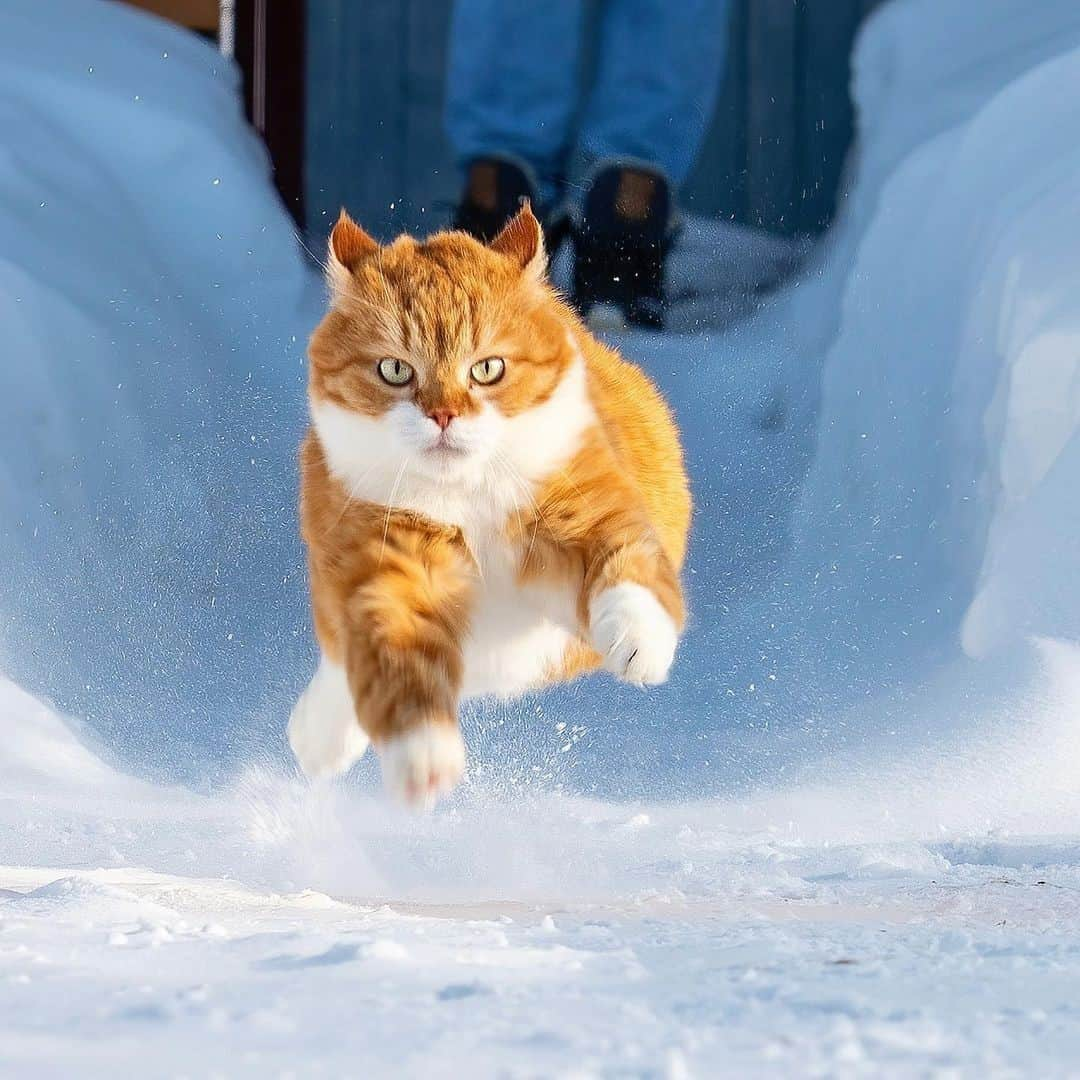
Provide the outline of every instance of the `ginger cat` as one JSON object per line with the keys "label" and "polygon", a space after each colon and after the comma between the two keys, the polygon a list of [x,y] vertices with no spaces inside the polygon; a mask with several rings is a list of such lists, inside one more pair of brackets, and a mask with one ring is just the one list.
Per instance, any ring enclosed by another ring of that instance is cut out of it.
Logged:
{"label": "ginger cat", "polygon": [[309,776],[342,773],[374,742],[388,790],[410,803],[427,804],[459,782],[466,757],[456,715],[461,697],[490,694],[507,697],[602,666],[624,681],[644,686],[665,681],[685,618],[680,576],[692,508],[677,430],[667,405],[643,372],[595,340],[548,284],[541,228],[527,204],[488,247],[460,232],[441,232],[420,243],[406,235],[382,248],[343,212],[331,235],[328,262],[331,308],[311,338],[309,392],[312,425],[302,447],[301,523],[308,551],[314,622],[323,660],[289,718],[289,744]]}

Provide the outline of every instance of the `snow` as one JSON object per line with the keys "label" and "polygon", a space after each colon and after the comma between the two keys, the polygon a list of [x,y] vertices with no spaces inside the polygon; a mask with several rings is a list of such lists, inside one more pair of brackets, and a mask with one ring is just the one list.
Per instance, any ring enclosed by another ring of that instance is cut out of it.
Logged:
{"label": "snow", "polygon": [[[932,835],[926,819],[890,816],[871,790],[837,785],[755,799],[655,805],[598,803],[544,792],[510,801],[473,788],[446,813],[418,821],[351,786],[316,787],[255,767],[230,790],[211,796],[147,786],[140,794],[118,773],[41,808],[23,794],[0,801],[0,997],[4,1004],[0,1070],[13,1075],[99,1075],[136,1060],[152,1075],[240,1074],[271,1069],[298,1075],[647,1075],[747,1075],[787,1075],[869,1070],[904,1075],[949,1068],[975,1073],[1015,1070],[1050,1076],[1080,1051],[1074,989],[1080,963],[1075,931],[1080,893],[1080,839],[1042,833],[1027,839],[985,833],[966,842]],[[50,717],[9,688],[3,704],[33,725]],[[911,778],[884,777],[884,789]]]}
{"label": "snow", "polygon": [[[844,291],[842,328],[828,355],[821,404],[822,441],[803,493],[805,545],[850,551],[844,574],[859,572],[879,597],[917,588],[923,603],[949,589],[965,605],[963,640],[968,653],[979,656],[1037,634],[1075,636],[1077,536],[1062,516],[1077,510],[1067,459],[1077,452],[1078,392],[1076,231],[1067,224],[1077,220],[1075,119],[1066,88],[1080,78],[1080,17],[1071,5],[1047,4],[1030,14],[1011,4],[994,4],[995,34],[965,34],[962,10],[936,20],[923,3],[888,6],[865,40],[856,68],[856,87],[869,137],[863,150],[871,185],[885,163],[891,170],[877,192],[855,187],[855,216],[878,212],[861,241]],[[910,118],[905,124],[891,119],[900,106]],[[894,574],[889,559],[907,563]],[[921,142],[909,146],[916,123]]]}
{"label": "snow", "polygon": [[678,334],[622,339],[672,395],[684,425],[698,508],[690,571],[692,625],[668,687],[645,694],[596,680],[509,706],[472,706],[464,720],[471,768],[463,789],[434,815],[410,816],[384,801],[369,761],[342,783],[302,782],[284,746],[287,711],[313,669],[294,509],[294,450],[303,420],[303,344],[323,297],[267,182],[264,154],[240,121],[234,70],[201,42],[122,5],[10,0],[0,12],[0,304],[9,347],[0,374],[0,757],[0,1074],[21,1076],[238,1074],[487,1076],[1068,1075],[1079,1057],[1080,897],[1080,355],[1075,107],[1080,89],[1080,13],[1068,2],[893,0],[862,32],[853,66],[861,138],[839,224],[793,282],[765,302],[759,294],[803,251],[692,221],[677,260]]}
{"label": "snow", "polygon": [[0,376],[0,560],[22,572],[0,576],[0,664],[9,675],[85,719],[108,740],[149,754],[162,728],[175,732],[169,756],[192,758],[236,735],[236,725],[220,723],[263,686],[267,643],[284,631],[303,632],[299,542],[293,527],[295,448],[303,422],[303,348],[322,291],[295,241],[287,216],[266,182],[266,155],[242,122],[235,71],[204,42],[125,6],[61,0],[47,7],[19,0],[0,12],[0,118],[5,134],[0,169],[4,245],[0,265],[0,317],[5,328],[6,360]]}

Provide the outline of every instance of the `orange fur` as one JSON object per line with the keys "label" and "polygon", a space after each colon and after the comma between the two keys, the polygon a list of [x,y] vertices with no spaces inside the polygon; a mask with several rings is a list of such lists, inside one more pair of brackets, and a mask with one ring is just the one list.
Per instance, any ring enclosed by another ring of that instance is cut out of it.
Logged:
{"label": "orange fur", "polygon": [[[468,662],[466,645],[500,567],[508,565],[513,586],[553,604],[565,594],[573,631],[534,682],[572,677],[602,663],[589,632],[592,605],[606,590],[629,583],[649,591],[679,630],[685,621],[680,577],[692,509],[677,431],[668,406],[642,371],[596,340],[547,284],[540,228],[527,205],[487,248],[461,232],[438,233],[422,243],[405,236],[381,248],[343,213],[330,238],[332,306],[311,339],[309,393],[315,422],[302,447],[301,527],[308,550],[316,634],[325,658],[345,669],[357,719],[380,751],[411,731],[455,727]],[[433,449],[408,450],[391,485],[396,460],[372,463],[373,480],[360,448],[353,461],[351,436],[370,440],[376,457],[395,422],[420,440],[444,439]],[[480,385],[469,375],[473,365],[493,356],[506,362],[503,377],[492,385]],[[377,367],[383,358],[404,361],[414,373],[407,386],[387,385]],[[484,470],[469,465],[473,453],[448,444],[459,432],[473,432]],[[474,485],[458,499],[457,485]],[[439,416],[449,425],[438,435]]]}

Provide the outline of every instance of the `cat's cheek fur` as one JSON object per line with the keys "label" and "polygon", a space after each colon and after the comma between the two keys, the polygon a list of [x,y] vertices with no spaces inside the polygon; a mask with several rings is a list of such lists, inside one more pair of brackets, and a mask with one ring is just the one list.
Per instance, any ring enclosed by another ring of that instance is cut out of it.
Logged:
{"label": "cat's cheek fur", "polygon": [[625,582],[602,590],[590,604],[590,634],[593,646],[600,655],[605,669],[626,682],[641,686],[661,684],[667,679],[678,642],[678,631],[674,621],[651,590],[635,583]]}
{"label": "cat's cheek fur", "polygon": [[[406,458],[406,448],[401,444],[396,419],[390,410],[379,416],[368,416],[324,400],[312,400],[311,405],[312,421],[335,475],[339,476],[352,496],[377,497],[388,494],[401,463]],[[363,484],[371,491],[359,491]]]}
{"label": "cat's cheek fur", "polygon": [[363,755],[369,744],[369,739],[359,724],[344,668],[323,657],[311,681],[298,700],[288,721],[288,738],[290,746],[305,775],[314,779],[327,778],[343,774]]}
{"label": "cat's cheek fur", "polygon": [[568,334],[567,341],[573,355],[553,393],[542,403],[504,420],[501,435],[502,451],[507,461],[522,478],[534,483],[542,480],[561,467],[577,453],[587,432],[598,422],[589,393],[584,359]]}
{"label": "cat's cheek fur", "polygon": [[378,749],[385,788],[392,797],[412,807],[427,809],[433,806],[438,797],[452,790],[462,778],[465,766],[465,747],[457,724],[437,721],[426,721],[381,744]]}

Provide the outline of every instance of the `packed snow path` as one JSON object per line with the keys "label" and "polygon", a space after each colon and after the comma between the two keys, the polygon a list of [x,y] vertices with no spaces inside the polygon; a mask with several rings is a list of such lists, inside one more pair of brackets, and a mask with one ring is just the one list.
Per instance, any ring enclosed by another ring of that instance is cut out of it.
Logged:
{"label": "packed snow path", "polygon": [[1076,866],[1004,871],[987,866],[940,870],[935,880],[889,864],[893,879],[812,884],[793,876],[785,891],[810,895],[753,897],[755,869],[730,897],[691,904],[634,900],[624,905],[373,905],[309,892],[280,896],[225,883],[135,871],[4,871],[1,907],[4,1020],[0,1065],[9,1076],[107,1076],[136,1062],[142,1076],[586,1076],[927,1075],[1053,1075],[1080,1055],[1080,1030],[1074,996],[1080,968],[1075,932],[1080,881]]}
{"label": "packed snow path", "polygon": [[916,840],[926,831],[913,805],[931,799],[911,778],[885,777],[884,790],[841,784],[754,800],[672,806],[608,805],[549,795],[509,797],[473,787],[437,818],[416,820],[348,787],[315,788],[268,770],[253,770],[225,796],[209,798],[134,782],[103,767],[47,711],[8,687],[0,706],[23,733],[21,763],[7,769],[0,812],[0,1075],[107,1076],[135,1063],[144,1076],[455,1076],[1058,1075],[1080,1055],[1080,1019],[1074,993],[1080,973],[1080,838]]}

